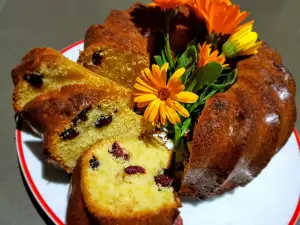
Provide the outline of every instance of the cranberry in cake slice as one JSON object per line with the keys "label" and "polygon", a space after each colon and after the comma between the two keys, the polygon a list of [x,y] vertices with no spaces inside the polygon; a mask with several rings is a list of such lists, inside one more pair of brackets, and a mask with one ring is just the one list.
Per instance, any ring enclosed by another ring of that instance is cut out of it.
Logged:
{"label": "cranberry in cake slice", "polygon": [[172,185],[172,178],[164,174],[164,170],[169,168],[171,162],[172,154],[167,148],[156,139],[140,140],[134,137],[117,141],[110,139],[104,140],[94,145],[84,154],[79,162],[81,173],[81,189],[84,202],[90,214],[94,216],[97,221],[102,224],[146,224],[154,224],[169,225],[173,224],[178,214],[178,209],[181,204],[174,191]]}

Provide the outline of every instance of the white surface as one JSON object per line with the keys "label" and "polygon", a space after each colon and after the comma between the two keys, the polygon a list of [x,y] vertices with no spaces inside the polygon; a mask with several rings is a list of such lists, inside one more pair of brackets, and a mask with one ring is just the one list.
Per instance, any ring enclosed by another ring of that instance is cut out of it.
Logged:
{"label": "white surface", "polygon": [[[183,201],[182,214],[184,225],[287,225],[291,219],[298,201],[300,192],[300,158],[299,149],[294,133],[285,146],[272,160],[259,176],[244,188],[238,188],[231,192],[209,201],[190,203]],[[41,160],[39,154],[42,154],[41,144],[34,147],[29,143],[36,142],[41,142],[41,140],[27,133],[22,132],[22,138],[24,154],[29,171],[38,190],[48,205],[57,216],[64,222],[66,214],[69,183],[61,182],[67,179],[60,177],[65,175]],[[64,53],[66,56],[75,61],[79,55],[79,51],[83,48],[83,44],[76,46]],[[48,174],[53,172],[54,176],[45,176],[45,167],[48,171]]]}

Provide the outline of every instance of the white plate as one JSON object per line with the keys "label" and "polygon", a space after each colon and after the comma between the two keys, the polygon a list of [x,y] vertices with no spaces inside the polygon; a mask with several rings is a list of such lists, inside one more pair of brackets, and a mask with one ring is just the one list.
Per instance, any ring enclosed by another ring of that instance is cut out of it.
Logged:
{"label": "white plate", "polygon": [[[183,202],[183,206],[181,210],[181,214],[185,225],[290,225],[294,225],[300,213],[300,156],[299,152],[300,144],[300,140],[296,129],[284,147],[272,160],[259,176],[244,188],[237,188],[231,193],[220,196],[215,199],[202,202]],[[34,196],[41,207],[56,225],[64,225],[66,220],[66,213],[68,198],[69,180],[67,176],[64,172],[58,170],[44,162],[41,157],[42,149],[41,139],[38,138],[26,132],[16,131],[16,136],[17,150],[20,164],[27,183]],[[63,54],[72,60],[76,61],[79,55],[79,51],[83,49],[83,41],[79,41],[61,51]]]}

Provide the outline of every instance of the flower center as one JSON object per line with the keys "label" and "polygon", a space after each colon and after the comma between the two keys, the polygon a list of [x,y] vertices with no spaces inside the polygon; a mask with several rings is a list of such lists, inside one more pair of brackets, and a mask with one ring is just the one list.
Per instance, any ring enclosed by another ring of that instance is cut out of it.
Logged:
{"label": "flower center", "polygon": [[158,93],[158,97],[162,100],[165,100],[169,98],[170,96],[170,92],[167,88],[164,88],[160,89]]}

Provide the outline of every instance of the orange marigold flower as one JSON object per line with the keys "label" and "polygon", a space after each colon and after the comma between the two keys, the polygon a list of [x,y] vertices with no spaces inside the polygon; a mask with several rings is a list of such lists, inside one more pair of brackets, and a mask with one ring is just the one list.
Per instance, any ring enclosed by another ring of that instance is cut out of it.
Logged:
{"label": "orange marigold flower", "polygon": [[161,8],[162,9],[172,9],[189,3],[191,1],[189,0],[154,0],[152,1],[154,2],[149,5],[156,6],[157,6]]}
{"label": "orange marigold flower", "polygon": [[233,33],[236,29],[246,18],[249,14],[248,12],[240,12],[240,6],[232,4],[229,0],[194,0],[192,6],[196,11],[199,16],[205,20],[209,33],[224,34],[229,34]]}
{"label": "orange marigold flower", "polygon": [[213,50],[215,51],[211,52],[211,44],[207,44],[206,42],[201,46],[202,45],[198,44],[199,51],[200,49],[199,56],[198,67],[202,67],[206,65],[211,62],[217,62],[224,66],[228,66],[228,64],[224,64],[226,59],[224,55],[222,54],[219,55],[219,51],[217,50]]}
{"label": "orange marigold flower", "polygon": [[193,0],[188,4],[193,7],[192,8],[196,9],[196,11],[197,11],[199,15],[206,14],[208,13],[209,6],[212,1],[216,1],[223,2],[227,5],[228,5],[228,6],[232,4],[230,0]]}
{"label": "orange marigold flower", "polygon": [[189,112],[178,102],[187,103],[193,103],[197,101],[198,97],[195,93],[189,92],[184,91],[185,88],[180,79],[180,77],[184,74],[185,70],[184,68],[178,69],[171,77],[167,83],[167,71],[170,64],[166,63],[160,68],[156,64],[152,65],[152,71],[147,68],[142,71],[142,76],[138,77],[134,86],[134,96],[135,94],[134,102],[136,102],[138,107],[147,107],[144,113],[144,118],[150,122],[158,123],[156,122],[160,121],[165,126],[167,119],[173,124],[179,123],[181,121],[178,113],[184,117],[188,117],[190,116]]}

